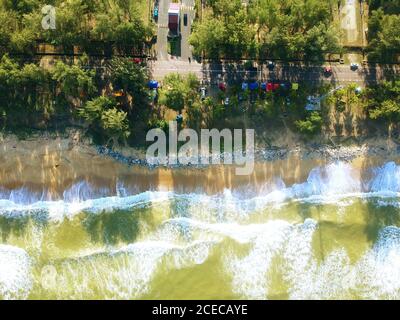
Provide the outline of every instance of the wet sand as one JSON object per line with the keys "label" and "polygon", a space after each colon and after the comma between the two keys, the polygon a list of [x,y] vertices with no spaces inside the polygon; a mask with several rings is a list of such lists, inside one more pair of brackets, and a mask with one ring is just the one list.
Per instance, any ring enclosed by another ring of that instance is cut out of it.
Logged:
{"label": "wet sand", "polygon": [[[10,190],[26,187],[34,191],[41,191],[45,190],[54,197],[61,197],[64,190],[81,181],[86,181],[94,186],[105,187],[114,190],[119,182],[137,192],[143,192],[149,190],[174,191],[179,193],[202,192],[213,194],[221,192],[225,189],[248,188],[252,190],[259,190],[274,184],[278,177],[287,185],[304,182],[313,168],[327,164],[333,161],[331,157],[321,156],[318,152],[308,151],[306,157],[303,151],[290,152],[286,159],[280,160],[256,162],[254,172],[249,176],[236,176],[234,166],[215,165],[204,168],[181,168],[177,169],[165,168],[152,169],[142,166],[130,166],[116,161],[108,156],[100,155],[94,147],[70,139],[56,138],[38,138],[22,141],[10,136],[0,141],[0,187]],[[378,166],[390,161],[400,162],[400,157],[393,146],[385,149],[380,153],[366,154],[368,148],[357,149],[359,154],[351,160],[352,166],[359,169],[361,175],[370,175],[370,168]],[[131,151],[140,156],[138,151]]]}

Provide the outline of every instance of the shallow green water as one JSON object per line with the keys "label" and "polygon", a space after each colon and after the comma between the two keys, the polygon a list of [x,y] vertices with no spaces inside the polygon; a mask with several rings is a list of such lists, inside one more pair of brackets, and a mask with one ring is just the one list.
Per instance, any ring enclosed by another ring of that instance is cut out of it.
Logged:
{"label": "shallow green water", "polygon": [[[9,200],[0,200],[0,297],[8,299],[342,299],[400,299],[400,230],[399,199],[394,189],[398,180],[391,170],[398,170],[394,163],[391,168],[381,168],[375,179],[383,190],[375,190],[372,182],[367,190],[357,190],[361,184],[354,184],[348,167],[341,165],[327,169],[336,170],[332,176],[318,175],[301,185],[288,187],[267,194],[245,195],[228,190],[223,194],[211,196],[200,194],[177,194],[161,192],[146,192],[135,196],[105,198],[67,203],[59,201],[18,204]],[[300,197],[298,189],[302,192],[308,197]]]}

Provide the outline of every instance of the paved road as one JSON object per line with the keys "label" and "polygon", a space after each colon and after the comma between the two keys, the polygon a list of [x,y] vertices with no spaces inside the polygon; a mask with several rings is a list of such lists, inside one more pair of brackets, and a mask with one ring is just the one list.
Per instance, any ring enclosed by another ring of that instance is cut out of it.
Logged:
{"label": "paved road", "polygon": [[171,0],[159,0],[159,16],[158,21],[157,40],[156,47],[157,55],[157,60],[162,61],[168,60],[168,55],[167,38],[169,30],[168,29],[168,12]]}
{"label": "paved road", "polygon": [[[187,62],[190,57],[192,60],[192,50],[189,44],[189,39],[191,32],[192,23],[195,17],[195,9],[194,11],[195,0],[182,0],[181,13],[181,59]],[[187,26],[184,25],[184,18],[187,14]]]}
{"label": "paved road", "polygon": [[154,62],[152,65],[152,70],[153,78],[157,80],[161,80],[167,75],[171,73],[178,73],[184,75],[191,73],[193,73],[197,75],[199,79],[203,79],[203,75],[202,68],[203,68],[202,64],[193,61],[190,64],[187,59],[186,61],[175,59],[171,59],[168,61],[163,61],[159,60]]}
{"label": "paved road", "polygon": [[310,66],[288,65],[287,64],[277,65],[274,71],[270,72],[265,65],[258,68],[257,71],[248,71],[244,69],[243,65],[237,64],[200,64],[196,62],[189,63],[185,61],[173,60],[168,61],[158,61],[154,64],[153,75],[156,79],[161,80],[166,75],[170,73],[178,73],[182,74],[195,73],[199,79],[212,83],[223,80],[229,83],[239,83],[245,80],[255,79],[259,81],[279,80],[318,83],[322,82],[339,83],[357,83],[361,86],[390,78],[394,74],[400,74],[400,66],[383,66],[379,67],[375,66],[361,67],[356,71],[352,71],[349,65],[332,65],[332,75],[328,77],[324,75],[322,66]]}

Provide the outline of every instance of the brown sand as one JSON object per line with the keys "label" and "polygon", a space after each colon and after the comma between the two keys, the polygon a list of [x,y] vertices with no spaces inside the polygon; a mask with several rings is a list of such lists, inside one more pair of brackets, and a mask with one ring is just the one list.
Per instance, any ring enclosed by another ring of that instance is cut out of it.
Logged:
{"label": "brown sand", "polygon": [[[224,189],[250,186],[258,190],[267,184],[273,183],[278,176],[288,185],[305,181],[310,171],[315,167],[326,164],[331,161],[320,157],[312,157],[308,159],[302,159],[300,153],[292,153],[287,159],[268,162],[257,162],[252,176],[235,176],[235,166],[212,166],[203,169],[189,168],[174,169],[160,168],[152,170],[141,166],[129,166],[117,162],[109,157],[98,155],[95,148],[79,143],[75,143],[73,139],[51,138],[53,139],[37,138],[30,140],[20,141],[10,136],[0,141],[0,186],[9,189],[19,188],[24,186],[37,191],[47,190],[56,196],[61,196],[63,191],[75,183],[82,181],[86,181],[96,186],[107,187],[114,191],[117,182],[132,187],[138,192],[149,190],[164,190],[182,192],[202,191],[211,194],[223,191]],[[361,154],[352,161],[352,165],[360,169],[361,174],[369,175],[369,168],[379,165],[391,160],[396,161],[400,160],[396,155],[386,155],[366,156]]]}

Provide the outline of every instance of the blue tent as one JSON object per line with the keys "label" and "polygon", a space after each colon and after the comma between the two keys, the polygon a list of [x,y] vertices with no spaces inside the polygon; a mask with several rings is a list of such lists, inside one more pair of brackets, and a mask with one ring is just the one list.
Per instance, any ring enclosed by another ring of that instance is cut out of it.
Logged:
{"label": "blue tent", "polygon": [[252,84],[251,82],[249,86],[250,90],[251,90],[253,91],[258,89],[259,88],[259,84],[256,82],[252,82]]}
{"label": "blue tent", "polygon": [[267,87],[267,83],[261,83],[261,89],[264,91],[266,91]]}
{"label": "blue tent", "polygon": [[157,81],[153,80],[152,80],[150,81],[149,81],[148,85],[150,89],[158,89],[158,85],[159,85]]}
{"label": "blue tent", "polygon": [[244,82],[242,84],[242,90],[244,90],[244,91],[248,89],[248,83]]}

